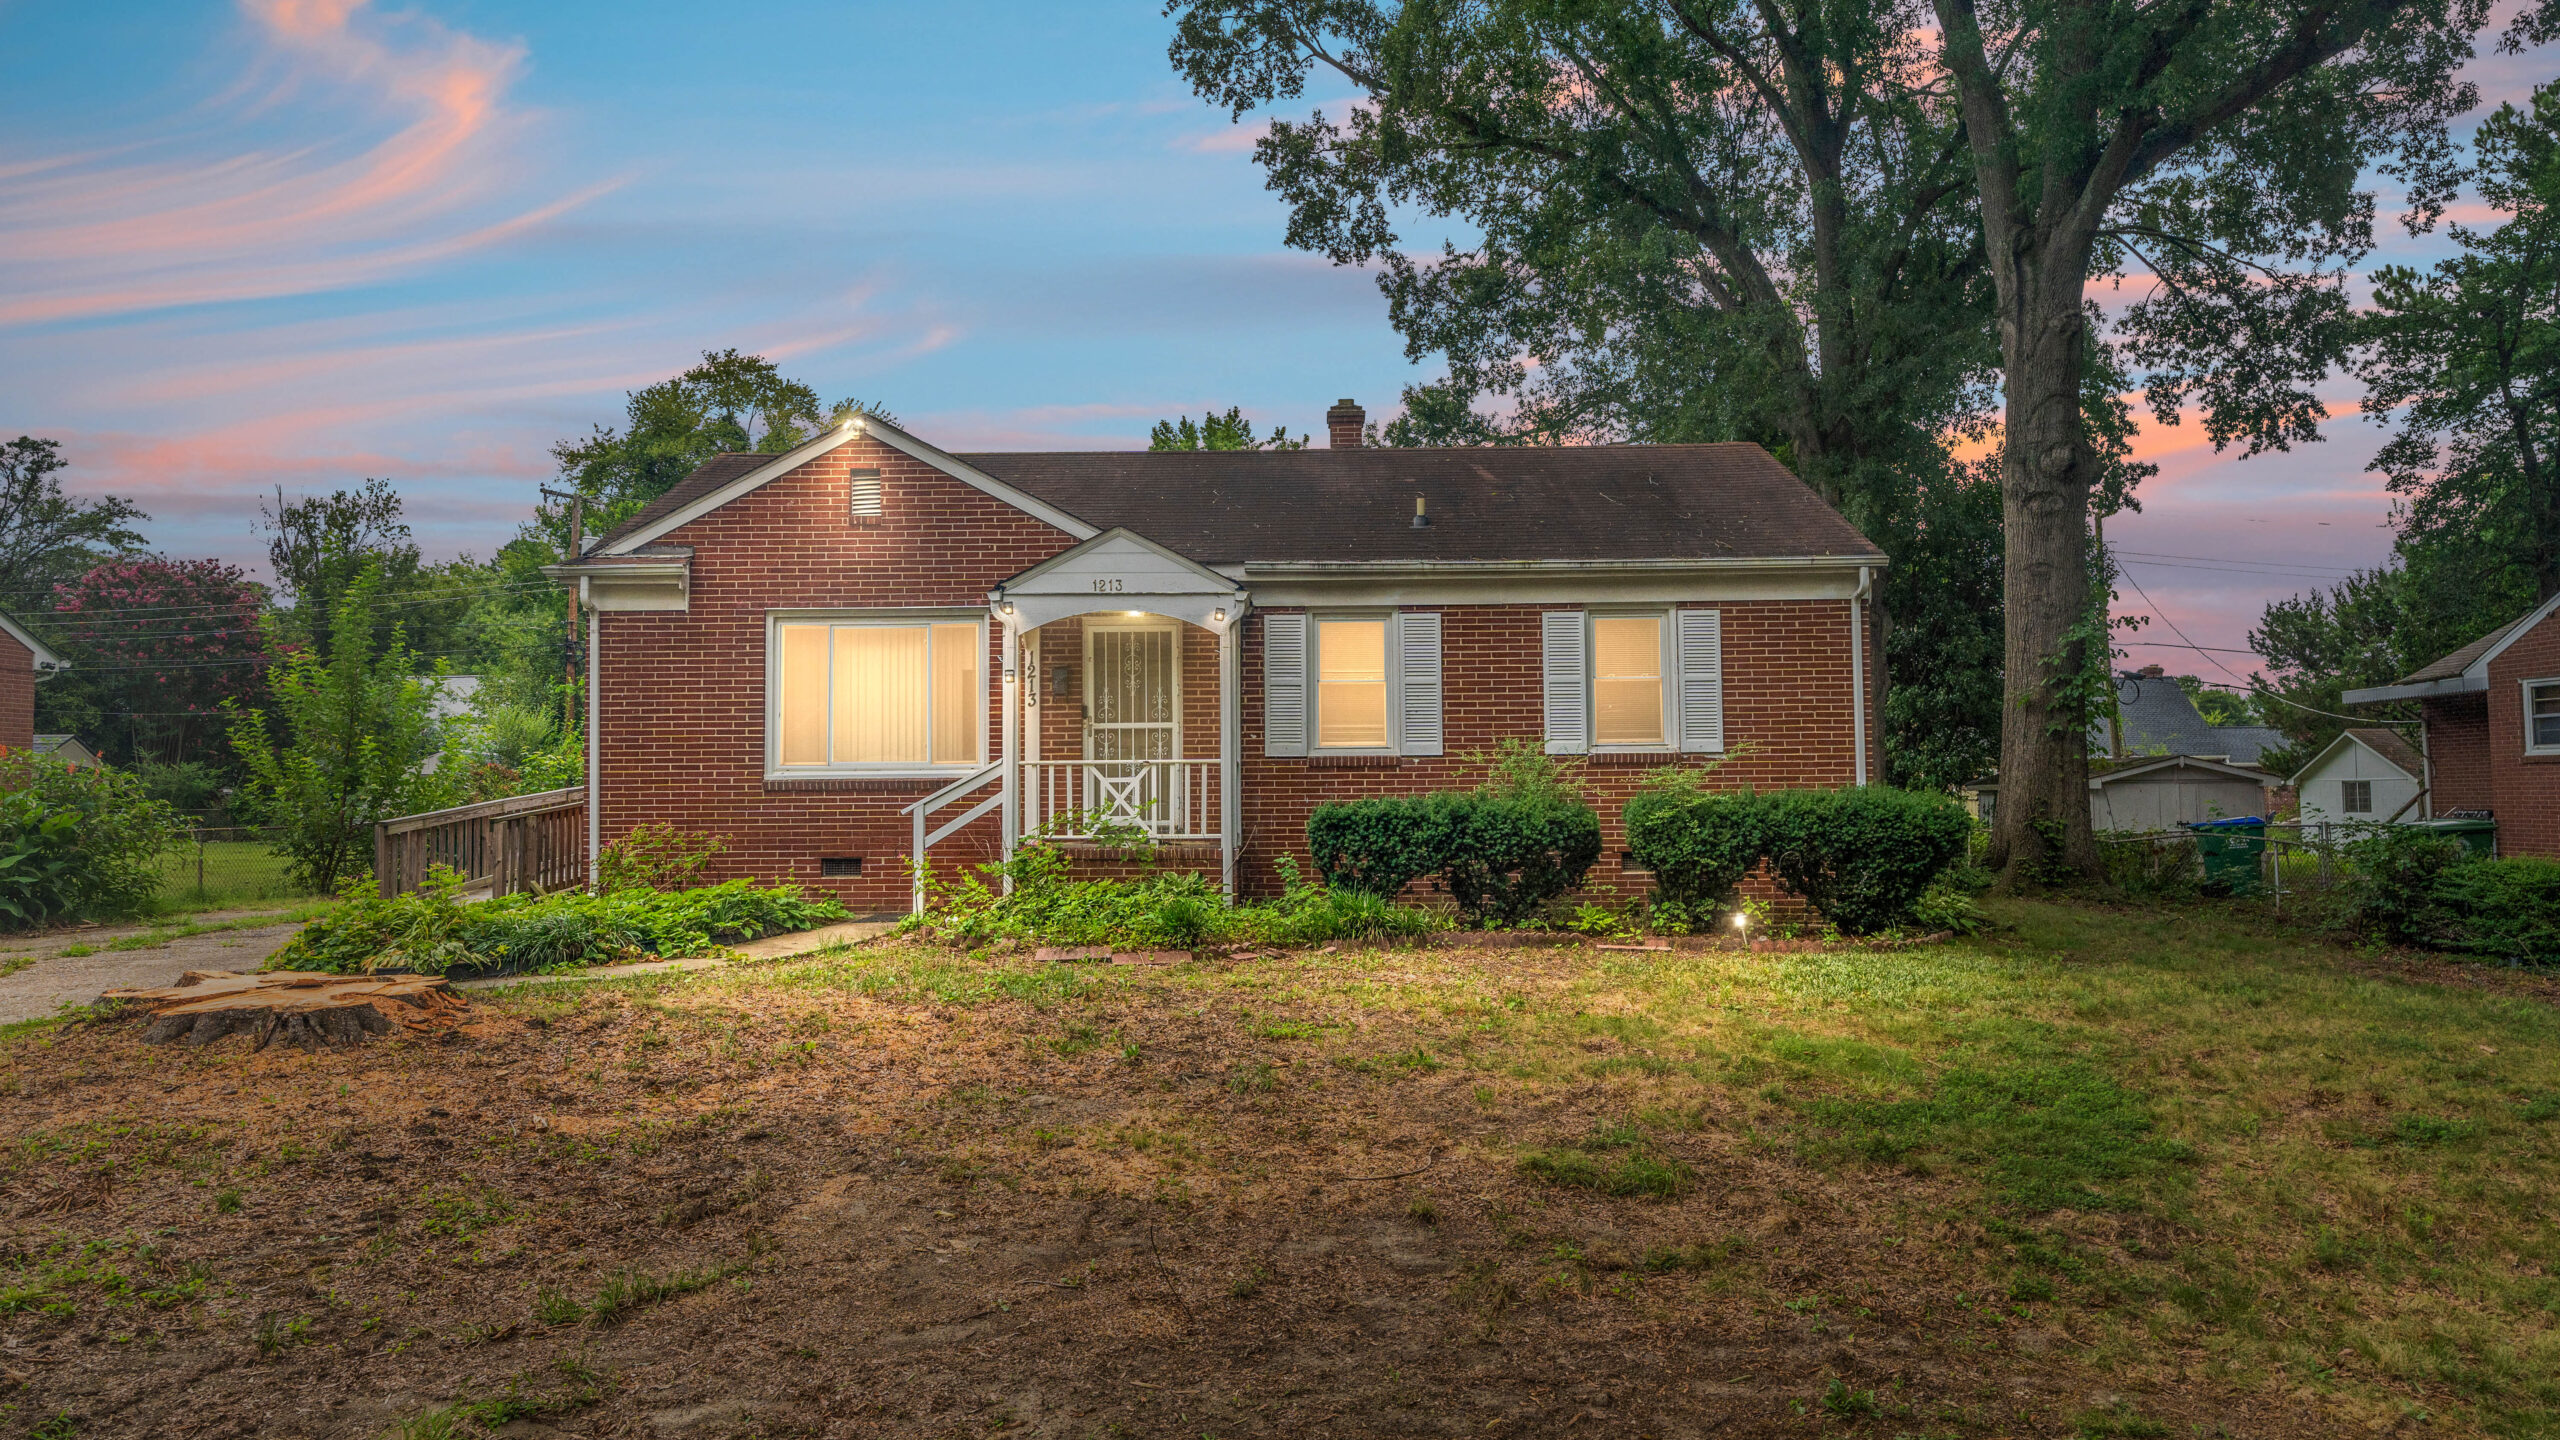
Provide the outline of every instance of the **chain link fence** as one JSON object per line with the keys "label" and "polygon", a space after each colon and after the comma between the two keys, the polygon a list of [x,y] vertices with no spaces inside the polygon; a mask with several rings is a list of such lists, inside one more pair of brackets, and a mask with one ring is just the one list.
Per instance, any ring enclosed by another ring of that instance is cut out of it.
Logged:
{"label": "chain link fence", "polygon": [[286,858],[275,851],[275,832],[267,828],[233,825],[198,825],[163,855],[163,899],[190,905],[211,906],[247,905],[310,897],[314,892],[288,877]]}

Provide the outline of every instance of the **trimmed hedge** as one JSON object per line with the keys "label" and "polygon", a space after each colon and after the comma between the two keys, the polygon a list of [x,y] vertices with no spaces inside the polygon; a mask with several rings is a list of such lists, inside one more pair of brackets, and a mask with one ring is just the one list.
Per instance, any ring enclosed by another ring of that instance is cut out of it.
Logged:
{"label": "trimmed hedge", "polygon": [[1667,786],[1644,790],[1628,801],[1622,816],[1630,851],[1640,864],[1654,873],[1659,897],[1695,912],[1721,911],[1732,907],[1739,884],[1763,856],[1766,839],[1762,800],[1750,792],[1708,792],[1688,786]]}
{"label": "trimmed hedge", "polygon": [[1829,791],[1786,791],[1766,796],[1762,813],[1767,857],[1780,882],[1847,934],[1868,934],[1907,921],[1932,882],[1965,855],[1973,822],[1952,798],[1876,786]]}
{"label": "trimmed hedge", "polygon": [[1601,852],[1599,816],[1586,804],[1545,795],[1446,792],[1330,803],[1316,808],[1307,824],[1310,850],[1327,886],[1337,891],[1391,898],[1415,880],[1436,875],[1469,920],[1518,924],[1581,883]]}
{"label": "trimmed hedge", "polygon": [[1964,856],[1972,822],[1951,798],[1874,786],[1829,791],[1709,792],[1684,783],[1650,788],[1629,801],[1624,817],[1630,852],[1653,873],[1663,899],[1694,910],[1728,907],[1741,880],[1764,858],[1781,883],[1844,932],[1862,935],[1908,922],[1931,884]]}

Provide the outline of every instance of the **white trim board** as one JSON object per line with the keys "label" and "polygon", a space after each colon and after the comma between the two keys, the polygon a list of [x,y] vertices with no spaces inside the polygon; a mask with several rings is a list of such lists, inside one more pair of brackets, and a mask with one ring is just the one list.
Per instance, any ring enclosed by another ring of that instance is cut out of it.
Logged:
{"label": "white trim board", "polygon": [[59,671],[71,668],[70,664],[51,651],[34,636],[5,614],[0,614],[0,629],[29,650],[33,658],[33,668],[43,671]]}
{"label": "white trim board", "polygon": [[1097,527],[976,469],[877,416],[859,412],[853,419],[814,438],[642,528],[588,552],[593,555],[626,555],[853,441],[870,437],[1082,541],[1102,533]]}

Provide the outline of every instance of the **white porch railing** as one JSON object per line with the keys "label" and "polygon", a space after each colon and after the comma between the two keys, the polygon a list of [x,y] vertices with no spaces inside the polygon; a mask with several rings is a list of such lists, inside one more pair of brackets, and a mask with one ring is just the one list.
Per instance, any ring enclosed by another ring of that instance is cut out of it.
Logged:
{"label": "white porch railing", "polygon": [[1219,793],[1221,762],[1216,759],[1086,760],[1026,761],[1021,763],[1021,833],[1060,839],[1091,839],[1097,825],[1134,826],[1155,840],[1216,840],[1222,832]]}
{"label": "white porch railing", "polygon": [[954,819],[928,833],[928,819],[937,809],[1002,777],[1004,767],[1000,760],[979,768],[904,809],[912,819],[913,913],[922,914],[926,906],[924,862],[930,846],[1003,805],[1007,793],[1002,787]]}

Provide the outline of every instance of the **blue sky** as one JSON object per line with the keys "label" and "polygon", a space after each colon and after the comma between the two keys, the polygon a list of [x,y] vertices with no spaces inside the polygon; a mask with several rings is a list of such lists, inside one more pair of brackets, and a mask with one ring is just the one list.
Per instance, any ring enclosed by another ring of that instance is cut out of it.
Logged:
{"label": "blue sky", "polygon": [[[525,3],[429,0],[401,9],[341,0],[86,4],[0,1],[0,429],[65,441],[75,488],[130,494],[152,512],[151,541],[171,553],[257,561],[257,497],[391,477],[431,551],[488,550],[525,514],[553,441],[620,418],[620,395],[727,345],[768,354],[830,398],[860,396],[950,449],[1134,447],[1155,419],[1218,405],[1313,432],[1338,395],[1386,413],[1403,385],[1437,372],[1408,363],[1370,279],[1283,246],[1284,212],[1249,157],[1251,133],[1191,97],[1165,61],[1170,24],[1153,4]],[[2189,428],[2145,441],[2165,473],[2110,537],[2145,554],[2239,562],[2208,569],[2166,558],[2133,573],[2197,643],[2235,646],[2265,600],[2383,555],[2387,504],[2363,467],[2377,432],[2345,415],[2326,446],[2243,465],[2211,454]],[[2483,63],[2492,93],[2518,93],[2548,58]]]}

